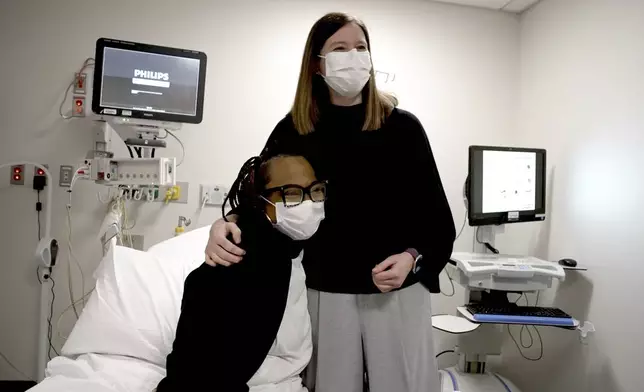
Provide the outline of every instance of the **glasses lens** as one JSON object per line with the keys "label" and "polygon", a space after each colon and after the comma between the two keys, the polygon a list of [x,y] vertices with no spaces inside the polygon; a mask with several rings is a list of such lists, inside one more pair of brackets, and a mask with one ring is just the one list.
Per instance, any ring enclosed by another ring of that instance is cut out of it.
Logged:
{"label": "glasses lens", "polygon": [[285,188],[283,192],[285,204],[287,206],[295,206],[301,204],[303,199],[303,190],[298,188]]}
{"label": "glasses lens", "polygon": [[319,183],[314,185],[311,189],[310,193],[312,201],[317,202],[322,202],[326,200],[326,184],[324,183]]}

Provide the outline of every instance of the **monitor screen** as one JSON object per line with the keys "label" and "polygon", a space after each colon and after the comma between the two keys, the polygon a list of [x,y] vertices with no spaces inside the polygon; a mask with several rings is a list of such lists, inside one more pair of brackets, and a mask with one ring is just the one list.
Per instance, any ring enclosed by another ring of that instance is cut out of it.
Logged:
{"label": "monitor screen", "polygon": [[543,220],[545,216],[545,150],[534,149],[497,147],[474,146],[470,148],[470,167],[468,193],[470,225],[495,224],[539,220]]}
{"label": "monitor screen", "polygon": [[102,114],[180,122],[196,123],[201,121],[203,106],[203,84],[205,80],[205,54],[198,52],[111,40],[102,39],[97,42],[96,75],[95,73],[93,108],[96,113]]}

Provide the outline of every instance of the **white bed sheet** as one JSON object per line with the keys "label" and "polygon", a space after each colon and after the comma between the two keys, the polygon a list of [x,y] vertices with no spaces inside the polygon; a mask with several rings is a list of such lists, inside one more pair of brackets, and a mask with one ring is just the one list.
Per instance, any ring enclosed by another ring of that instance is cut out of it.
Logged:
{"label": "white bed sheet", "polygon": [[36,386],[29,390],[29,392],[150,392],[154,390],[160,381],[165,375],[165,369],[159,366],[133,358],[98,354],[84,354],[73,360],[65,357],[58,357],[49,362],[48,369],[50,376]]}
{"label": "white bed sheet", "polygon": [[[203,263],[204,257],[203,253],[209,234],[209,227],[204,227],[158,244],[144,252],[118,247],[104,259],[96,272],[97,286],[66,344],[63,348],[63,357],[57,357],[48,363],[46,379],[28,392],[152,392],[165,375],[165,357],[171,350],[179,314],[184,281],[189,273]],[[294,376],[280,382],[259,377],[264,383],[252,386],[249,392],[306,392],[299,377]],[[303,364],[290,364],[299,371]],[[305,288],[300,288],[305,298]],[[218,386],[213,380],[213,390]]]}

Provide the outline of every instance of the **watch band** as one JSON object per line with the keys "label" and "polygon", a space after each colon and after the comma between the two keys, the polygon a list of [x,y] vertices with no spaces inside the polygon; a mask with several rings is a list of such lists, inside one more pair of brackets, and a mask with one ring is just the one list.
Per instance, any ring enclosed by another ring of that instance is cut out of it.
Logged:
{"label": "watch band", "polygon": [[409,253],[414,259],[414,263],[412,268],[412,272],[415,274],[420,271],[420,265],[417,263],[423,259],[423,257],[416,249],[412,248],[408,248],[405,252]]}

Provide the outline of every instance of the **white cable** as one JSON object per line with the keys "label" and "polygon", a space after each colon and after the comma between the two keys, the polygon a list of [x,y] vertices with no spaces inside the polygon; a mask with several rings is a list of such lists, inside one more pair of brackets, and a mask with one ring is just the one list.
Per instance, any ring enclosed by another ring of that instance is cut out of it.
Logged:
{"label": "white cable", "polygon": [[178,141],[177,142],[181,145],[182,154],[181,159],[177,166],[178,167],[184,162],[185,156],[185,147],[182,141],[172,132],[166,129],[167,134],[168,134]]}
{"label": "white cable", "polygon": [[463,220],[462,225],[455,239],[456,240],[460,237],[463,232],[466,225],[467,219],[467,217],[468,211],[466,207]]}
{"label": "white cable", "polygon": [[[132,225],[133,226],[128,226],[129,219],[127,211],[127,207],[125,201],[122,201],[121,206],[121,213],[123,217],[123,229],[125,237],[128,241],[130,246],[130,248],[134,248],[133,243],[132,236],[130,230],[134,228],[136,224],[136,220]],[[130,192],[131,196],[132,192]]]}
{"label": "white cable", "polygon": [[68,291],[71,305],[78,320],[79,314],[75,304],[76,302],[73,290],[73,276],[71,266],[72,262],[75,264],[81,276],[81,292],[85,293],[85,281],[83,269],[75,254],[73,247],[73,241],[72,237],[73,227],[71,211],[72,207],[72,192],[77,180],[83,178],[88,179],[89,175],[85,173],[80,174],[89,170],[89,167],[85,166],[76,170],[73,176],[70,184],[69,195],[69,203],[66,208],[67,212],[67,234],[68,256],[67,264],[68,270]]}
{"label": "white cable", "polygon": [[443,292],[439,284],[439,289],[441,293],[447,297],[453,297],[455,294],[455,288],[453,280],[450,275],[447,269],[447,267],[445,267],[444,270],[448,278],[452,289],[450,294],[447,294]]}
{"label": "white cable", "polygon": [[[74,116],[68,116],[64,115],[62,111],[68,95],[70,90],[74,84],[76,77],[76,73],[70,83],[66,89],[63,97],[60,104],[59,109],[59,114],[63,119],[67,120],[72,118]],[[89,63],[95,59],[91,58],[87,58],[84,62],[78,73],[78,74],[82,74],[85,69],[89,67],[94,66],[94,63]]]}
{"label": "white cable", "polygon": [[467,221],[468,211],[467,193],[466,190],[468,181],[466,177],[466,179],[464,182],[462,190],[462,194],[465,210],[464,215],[463,222],[459,231],[455,239],[456,240],[459,238],[464,230]]}
{"label": "white cable", "polygon": [[[467,206],[466,190],[467,180],[463,183],[463,199],[465,207],[465,211],[462,224],[460,230],[455,238],[455,242],[460,237],[463,232],[467,222],[468,209]],[[453,297],[455,294],[455,288],[453,280],[448,271],[445,267],[445,272],[449,280],[452,290],[452,294],[446,294],[439,287],[441,294],[442,294],[448,297]]]}
{"label": "white cable", "polygon": [[32,377],[28,376],[13,364],[0,350],[0,357],[14,370],[22,376],[25,377],[26,380],[33,380]]}
{"label": "white cable", "polygon": [[56,324],[57,333],[58,337],[66,341],[68,337],[63,336],[60,332],[61,328],[60,325],[61,321],[66,313],[71,310],[74,306],[78,305],[80,302],[84,302],[87,297],[88,297],[94,292],[95,288],[91,290],[82,297],[66,308],[61,313],[58,318]]}
{"label": "white cable", "polygon": [[102,197],[100,190],[98,193],[97,191],[97,197],[98,201],[102,204],[107,204],[110,202],[109,189],[108,191],[108,195],[107,199],[103,199],[103,195]]}

